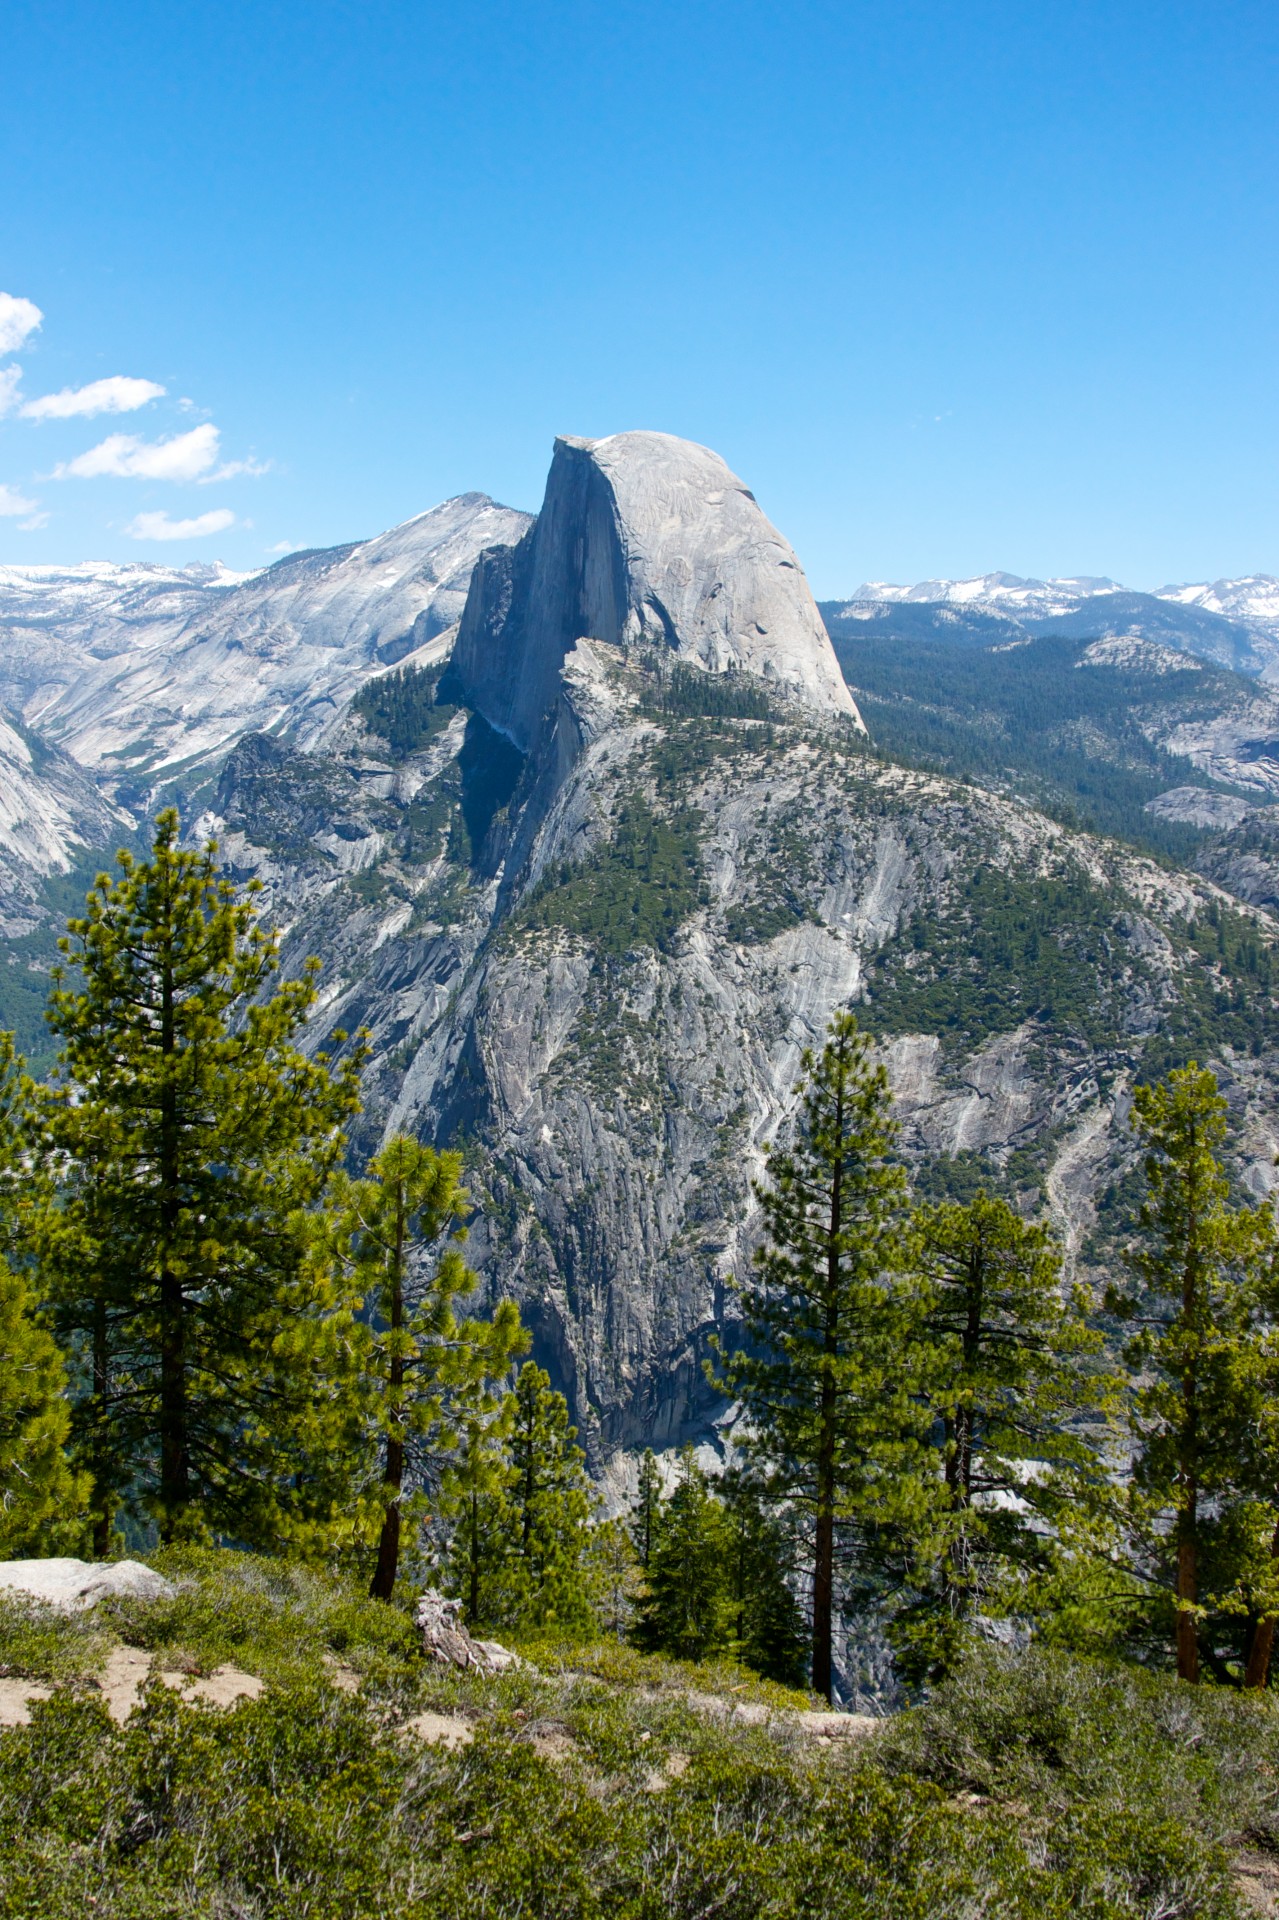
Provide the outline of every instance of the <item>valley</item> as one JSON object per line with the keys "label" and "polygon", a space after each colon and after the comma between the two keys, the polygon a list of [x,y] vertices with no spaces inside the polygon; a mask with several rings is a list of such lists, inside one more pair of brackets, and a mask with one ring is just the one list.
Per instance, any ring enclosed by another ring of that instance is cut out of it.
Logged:
{"label": "valley", "polygon": [[48,1054],[39,1012],[70,894],[163,803],[176,799],[191,843],[215,836],[228,875],[260,883],[265,911],[283,929],[286,974],[314,953],[324,964],[313,1048],[336,1029],[370,1034],[357,1152],[398,1128],[464,1151],[474,1210],[468,1247],[489,1297],[515,1297],[599,1476],[624,1489],[638,1448],[715,1444],[724,1411],[702,1377],[711,1337],[732,1323],[731,1277],[747,1270],[760,1227],[750,1185],[791,1120],[802,1054],[846,1006],[876,1035],[893,1080],[905,1153],[920,1191],[965,1193],[980,1178],[1027,1206],[1049,1205],[1082,1276],[1105,1269],[1115,1194],[1134,1155],[1126,1122],[1130,1086],[1192,1056],[1213,1061],[1232,1105],[1245,1190],[1269,1192],[1279,1131],[1279,981],[1272,981],[1274,695],[1250,674],[1265,635],[1215,607],[1106,592],[1044,602],[901,597],[815,607],[794,554],[715,455],[657,434],[560,442],[537,520],[470,494],[365,545],[288,558],[258,575],[0,582],[13,719],[15,818],[2,837],[11,902],[0,1011],[37,1067]]}

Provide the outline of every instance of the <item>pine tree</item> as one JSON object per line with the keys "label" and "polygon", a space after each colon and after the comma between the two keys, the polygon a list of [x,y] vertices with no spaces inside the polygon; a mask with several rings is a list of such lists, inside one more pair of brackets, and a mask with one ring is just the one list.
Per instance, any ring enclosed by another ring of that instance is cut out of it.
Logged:
{"label": "pine tree", "polygon": [[341,1151],[343,1121],[357,1109],[358,1050],[339,1073],[322,1053],[308,1060],[296,1046],[314,1003],[316,962],[297,980],[276,984],[278,941],[258,925],[253,900],[219,878],[213,842],[197,853],[181,849],[177,813],[160,815],[149,860],[118,855],[119,876],[100,875],[62,945],[71,967],[57,969],[48,1020],[63,1044],[54,1081],[41,1102],[39,1141],[44,1165],[58,1176],[58,1195],[35,1224],[34,1238],[80,1378],[74,1415],[80,1449],[100,1474],[94,1540],[102,1547],[117,1500],[134,1497],[151,1513],[164,1540],[213,1530],[247,1541],[278,1539],[289,1512],[305,1509],[312,1494],[289,1443],[300,1421],[313,1417],[315,1362],[304,1334],[323,1328],[307,1219]]}
{"label": "pine tree", "polygon": [[1043,1566],[1050,1555],[1054,1524],[1065,1502],[1078,1507],[1105,1478],[1104,1469],[1080,1422],[1107,1409],[1115,1384],[1098,1360],[1103,1341],[1086,1325],[1084,1296],[1064,1290],[1059,1250],[1047,1226],[1026,1222],[1003,1201],[982,1192],[969,1205],[946,1203],[920,1208],[916,1220],[923,1285],[918,1359],[911,1369],[942,1442],[932,1524],[914,1542],[917,1561],[933,1555],[922,1597],[899,1621],[896,1639],[917,1673],[943,1671],[953,1653],[962,1621],[978,1605],[989,1607],[993,1588]]}
{"label": "pine tree", "polygon": [[20,1063],[15,1057],[11,1035],[0,1032],[0,1225],[4,1244],[0,1256],[0,1558],[80,1546],[90,1482],[86,1473],[74,1469],[65,1454],[71,1420],[65,1364],[53,1337],[38,1314],[19,1245],[19,1197],[30,1181],[22,1162],[20,1141],[24,1092]]}
{"label": "pine tree", "polygon": [[526,1361],[516,1382],[506,1506],[509,1517],[506,1606],[517,1622],[540,1628],[552,1626],[585,1630],[593,1624],[590,1558],[591,1526],[598,1503],[563,1395],[551,1389],[548,1373]]}
{"label": "pine tree", "polygon": [[735,1354],[726,1366],[724,1388],[743,1402],[752,1434],[751,1451],[772,1476],[774,1491],[792,1505],[806,1527],[812,1570],[812,1686],[829,1700],[832,1689],[832,1629],[836,1592],[836,1544],[840,1527],[873,1511],[885,1517],[915,1498],[919,1427],[901,1361],[911,1312],[902,1273],[906,1252],[904,1171],[890,1160],[896,1137],[886,1072],[869,1060],[870,1043],[849,1014],[834,1019],[821,1058],[803,1055],[804,1083],[794,1146],[769,1153],[766,1182],[757,1188],[768,1237],[756,1256],[756,1276],[739,1293],[751,1350]]}
{"label": "pine tree", "polygon": [[731,1536],[724,1509],[712,1492],[690,1449],[682,1457],[680,1479],[670,1498],[663,1502],[647,1569],[644,1593],[640,1601],[636,1637],[642,1647],[698,1661],[727,1647],[732,1633],[732,1603],[730,1590]]}
{"label": "pine tree", "polygon": [[726,1474],[723,1484],[723,1503],[727,1528],[729,1597],[734,1648],[743,1661],[765,1677],[789,1686],[802,1687],[806,1682],[809,1654],[807,1626],[790,1580],[798,1555],[790,1514],[772,1505],[755,1477],[739,1470]]}
{"label": "pine tree", "polygon": [[[470,1495],[475,1513],[494,1471],[488,1463],[502,1431],[501,1385],[514,1355],[528,1345],[514,1303],[503,1302],[490,1321],[458,1320],[453,1303],[475,1290],[478,1276],[466,1267],[460,1251],[467,1195],[461,1184],[462,1158],[397,1134],[381,1149],[363,1180],[338,1179],[334,1210],[340,1246],[371,1320],[362,1358],[363,1398],[375,1452],[368,1522],[378,1541],[370,1595],[390,1601],[398,1574],[407,1483],[420,1501],[428,1490],[447,1505],[451,1495],[441,1482],[452,1461],[458,1483],[451,1496]],[[424,1272],[414,1256],[438,1248]]]}
{"label": "pine tree", "polygon": [[655,1529],[660,1517],[662,1480],[657,1461],[652,1449],[648,1447],[642,1456],[638,1476],[637,1502],[632,1512],[631,1528],[634,1545],[641,1567],[648,1569],[653,1547]]}
{"label": "pine tree", "polygon": [[1271,1333],[1277,1241],[1272,1206],[1231,1205],[1221,1154],[1226,1139],[1227,1109],[1213,1074],[1193,1063],[1156,1085],[1134,1089],[1132,1114],[1144,1144],[1146,1193],[1139,1215],[1140,1236],[1128,1255],[1134,1289],[1111,1304],[1143,1323],[1128,1353],[1138,1380],[1132,1398],[1134,1511],[1142,1522],[1147,1563],[1172,1594],[1177,1673],[1188,1682],[1199,1679],[1201,1650],[1216,1659],[1210,1640],[1202,1635],[1213,1611],[1255,1614],[1248,1679],[1263,1682],[1279,1593],[1263,1564],[1279,1523],[1274,1447],[1279,1427],[1279,1360]]}

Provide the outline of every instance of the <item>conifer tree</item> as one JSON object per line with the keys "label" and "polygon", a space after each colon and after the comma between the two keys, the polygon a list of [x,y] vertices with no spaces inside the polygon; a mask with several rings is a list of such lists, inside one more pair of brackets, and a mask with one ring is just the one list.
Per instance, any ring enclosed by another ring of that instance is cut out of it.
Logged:
{"label": "conifer tree", "polygon": [[[399,1566],[407,1485],[420,1504],[427,1489],[446,1505],[465,1495],[472,1525],[477,1527],[483,1498],[498,1475],[494,1452],[513,1416],[502,1414],[500,1385],[515,1354],[528,1346],[514,1303],[501,1303],[490,1321],[458,1320],[454,1304],[479,1284],[460,1254],[467,1194],[461,1184],[461,1154],[435,1150],[405,1135],[396,1135],[374,1157],[364,1180],[338,1179],[334,1211],[341,1248],[371,1319],[362,1357],[363,1401],[376,1456],[365,1496],[367,1523],[377,1542],[370,1592],[374,1598],[392,1599]],[[478,1562],[473,1555],[469,1602],[478,1617]],[[456,1485],[450,1490],[441,1485],[451,1461]],[[434,1257],[414,1271],[414,1257],[435,1250]]]}
{"label": "conifer tree", "polygon": [[743,1401],[752,1431],[751,1450],[805,1525],[812,1570],[812,1686],[830,1699],[837,1536],[841,1527],[873,1509],[883,1517],[916,1498],[919,1428],[902,1362],[911,1309],[904,1279],[906,1185],[904,1172],[891,1158],[896,1136],[886,1072],[869,1060],[870,1043],[849,1013],[834,1018],[821,1057],[803,1056],[804,1082],[794,1145],[769,1153],[766,1181],[757,1188],[768,1237],[756,1256],[754,1279],[740,1288],[741,1306],[752,1349],[734,1355],[725,1368],[724,1389]]}
{"label": "conifer tree", "polygon": [[1201,1628],[1213,1610],[1259,1612],[1248,1678],[1260,1681],[1269,1652],[1267,1628],[1279,1607],[1273,1572],[1258,1571],[1279,1525],[1279,1499],[1273,1452],[1279,1420],[1279,1359],[1270,1333],[1277,1243],[1272,1206],[1232,1205],[1221,1155],[1226,1140],[1227,1109],[1213,1074],[1193,1062],[1158,1084],[1134,1089],[1133,1118],[1144,1145],[1146,1192],[1128,1262],[1134,1288],[1110,1303],[1141,1323],[1128,1355],[1138,1378],[1132,1398],[1134,1510],[1143,1525],[1147,1563],[1171,1593],[1177,1673],[1191,1683],[1200,1677]]}
{"label": "conifer tree", "polygon": [[0,1301],[0,1558],[23,1556],[61,1546],[71,1551],[79,1545],[89,1486],[88,1475],[73,1468],[65,1454],[71,1418],[65,1364],[50,1331],[38,1314],[20,1245],[19,1194],[29,1186],[29,1172],[22,1164],[20,1135],[25,1088],[10,1034],[0,1032]]}
{"label": "conifer tree", "polygon": [[645,1569],[649,1566],[654,1542],[655,1529],[660,1520],[661,1498],[661,1473],[652,1449],[647,1447],[641,1459],[638,1478],[637,1502],[632,1512],[632,1537],[640,1565]]}
{"label": "conifer tree", "polygon": [[916,1216],[923,1287],[916,1376],[922,1401],[942,1436],[933,1525],[919,1531],[914,1546],[917,1561],[934,1552],[921,1599],[898,1621],[898,1649],[910,1648],[916,1670],[939,1673],[952,1655],[961,1623],[977,1604],[988,1606],[992,1587],[1044,1565],[1063,1501],[1079,1506],[1105,1475],[1096,1450],[1080,1427],[1082,1417],[1106,1411],[1115,1383],[1098,1361],[1102,1338],[1087,1327],[1083,1295],[1063,1288],[1059,1248],[1046,1225],[1026,1222],[1002,1200],[980,1192],[968,1206],[947,1202],[921,1208]]}
{"label": "conifer tree", "polygon": [[516,1382],[506,1503],[508,1515],[507,1605],[517,1621],[537,1627],[589,1628],[593,1616],[590,1563],[591,1525],[598,1503],[563,1395],[551,1389],[548,1373],[526,1361]]}
{"label": "conifer tree", "polygon": [[0,1259],[0,1559],[50,1552],[59,1546],[69,1551],[78,1546],[90,1484],[87,1474],[75,1471],[65,1454],[71,1418],[65,1365],[52,1335],[39,1320],[25,1276]]}
{"label": "conifer tree", "polygon": [[733,1640],[738,1656],[759,1673],[784,1685],[805,1685],[809,1654],[807,1625],[789,1578],[798,1557],[789,1513],[770,1504],[756,1477],[736,1469],[724,1476],[723,1501],[727,1531],[729,1596]]}
{"label": "conifer tree", "polygon": [[336,1073],[323,1053],[307,1059],[296,1046],[314,1003],[316,962],[299,979],[276,985],[278,941],[259,926],[252,899],[219,877],[214,843],[197,852],[181,849],[176,811],[160,815],[149,860],[120,853],[116,878],[100,874],[62,946],[69,965],[57,969],[48,1020],[63,1044],[52,1086],[42,1100],[38,1131],[44,1164],[58,1175],[59,1193],[35,1225],[35,1240],[81,1379],[75,1414],[82,1452],[102,1471],[94,1538],[103,1546],[114,1502],[127,1493],[143,1502],[164,1540],[212,1530],[247,1541],[278,1539],[287,1510],[305,1506],[310,1493],[289,1439],[312,1403],[315,1367],[303,1333],[323,1323],[323,1304],[314,1296],[306,1211],[318,1200],[341,1148],[343,1121],[357,1109],[358,1052]]}
{"label": "conifer tree", "polygon": [[635,1634],[642,1647],[697,1661],[726,1647],[732,1635],[731,1535],[722,1503],[714,1496],[689,1447],[683,1453],[679,1482],[669,1499],[662,1503],[650,1555]]}

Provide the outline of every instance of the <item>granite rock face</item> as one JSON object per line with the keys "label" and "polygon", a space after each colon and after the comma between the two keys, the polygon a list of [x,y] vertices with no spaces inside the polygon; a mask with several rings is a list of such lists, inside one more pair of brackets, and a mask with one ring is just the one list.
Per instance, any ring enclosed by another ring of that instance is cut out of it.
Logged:
{"label": "granite rock face", "polygon": [[249,577],[214,568],[6,569],[0,572],[0,635],[5,642],[0,698],[102,779],[123,789],[143,789],[193,761],[217,762],[246,731],[265,728],[313,743],[370,674],[432,646],[460,617],[476,555],[492,543],[518,540],[530,517],[475,492],[447,501],[369,541],[292,555]]}
{"label": "granite rock face", "polygon": [[534,748],[545,717],[556,700],[562,663],[580,638],[662,649],[711,673],[737,670],[758,676],[778,692],[806,707],[861,723],[796,555],[719,456],[697,444],[656,432],[623,432],[598,441],[557,438],[542,511],[518,545],[489,550],[477,564],[453,656],[453,677],[469,702],[526,754]]}

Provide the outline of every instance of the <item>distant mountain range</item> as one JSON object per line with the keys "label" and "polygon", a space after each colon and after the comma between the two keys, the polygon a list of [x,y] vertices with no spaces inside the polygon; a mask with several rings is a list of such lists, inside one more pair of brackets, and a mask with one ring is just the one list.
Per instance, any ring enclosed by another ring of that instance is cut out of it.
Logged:
{"label": "distant mountain range", "polygon": [[864,582],[850,599],[825,603],[838,622],[861,620],[891,630],[921,635],[924,631],[980,645],[992,644],[997,632],[1008,640],[1023,634],[1054,634],[1082,638],[1125,636],[1162,641],[1238,671],[1267,679],[1279,679],[1279,579],[1268,575],[1164,587],[1153,593],[1134,592],[1109,579],[1088,577],[1036,580],[999,572],[962,580],[932,579],[908,586],[879,582]]}

